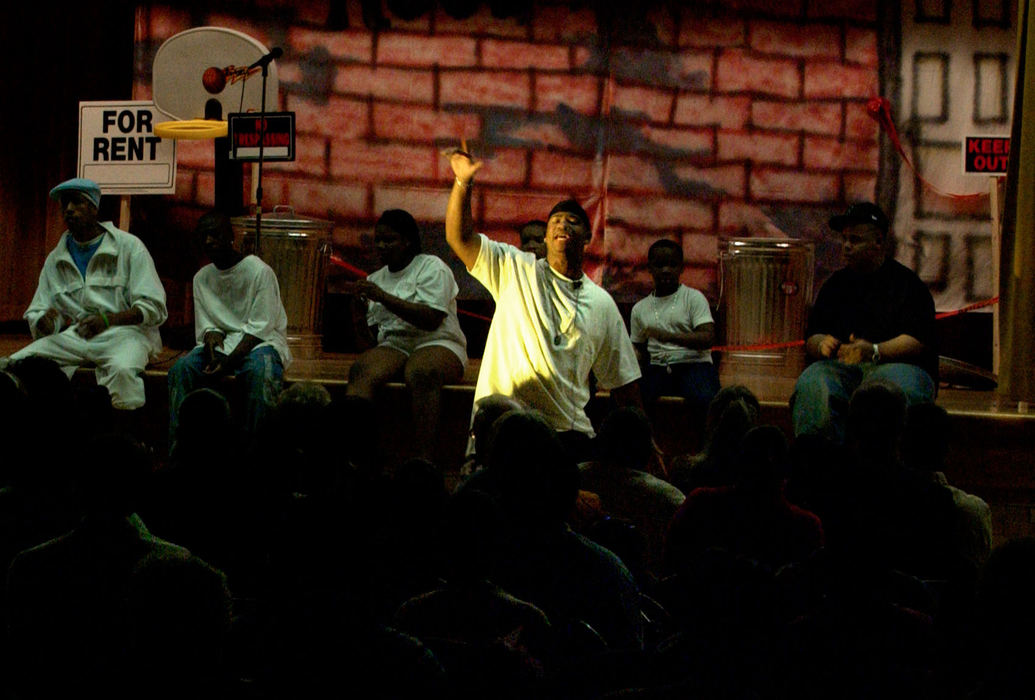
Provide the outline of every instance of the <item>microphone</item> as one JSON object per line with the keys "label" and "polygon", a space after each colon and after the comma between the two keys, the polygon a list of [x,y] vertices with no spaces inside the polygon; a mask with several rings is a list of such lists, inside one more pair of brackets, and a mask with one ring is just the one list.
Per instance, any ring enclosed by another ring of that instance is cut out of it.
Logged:
{"label": "microphone", "polygon": [[581,279],[580,280],[576,280],[572,282],[573,288],[576,289],[580,289],[583,283]]}
{"label": "microphone", "polygon": [[249,66],[248,70],[256,68],[265,68],[273,61],[280,58],[284,53],[280,47],[274,47],[265,55]]}

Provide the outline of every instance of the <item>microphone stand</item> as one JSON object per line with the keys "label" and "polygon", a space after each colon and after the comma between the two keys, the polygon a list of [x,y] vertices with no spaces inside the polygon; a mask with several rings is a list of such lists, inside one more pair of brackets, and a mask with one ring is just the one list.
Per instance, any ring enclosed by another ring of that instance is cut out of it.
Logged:
{"label": "microphone stand", "polygon": [[262,70],[262,88],[260,114],[259,145],[258,170],[256,192],[256,205],[255,255],[261,258],[261,245],[260,241],[261,231],[262,202],[263,196],[262,183],[264,144],[266,125],[265,115],[266,111],[266,92],[269,61],[264,61],[261,66]]}

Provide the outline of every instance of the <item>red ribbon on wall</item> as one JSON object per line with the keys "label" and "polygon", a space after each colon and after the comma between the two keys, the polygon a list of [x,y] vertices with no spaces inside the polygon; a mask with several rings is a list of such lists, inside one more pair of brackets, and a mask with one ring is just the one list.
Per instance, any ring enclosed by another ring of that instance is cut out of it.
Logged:
{"label": "red ribbon on wall", "polygon": [[875,120],[890,140],[899,154],[921,183],[929,189],[943,196],[958,200],[973,200],[987,197],[988,193],[975,193],[965,194],[945,192],[936,187],[922,176],[913,165],[903,146],[896,128],[891,116],[891,107],[890,102],[886,97],[878,96],[869,100],[866,106],[867,114]]}

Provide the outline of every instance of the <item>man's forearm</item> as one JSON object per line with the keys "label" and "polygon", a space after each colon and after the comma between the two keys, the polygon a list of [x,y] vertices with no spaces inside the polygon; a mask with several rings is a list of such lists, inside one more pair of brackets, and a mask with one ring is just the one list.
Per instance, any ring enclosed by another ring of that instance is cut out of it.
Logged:
{"label": "man's forearm", "polygon": [[427,305],[405,300],[390,294],[384,293],[383,297],[376,299],[387,309],[405,321],[422,330],[431,331],[439,327],[447,315],[445,312]]}
{"label": "man's forearm", "polygon": [[454,181],[448,202],[445,223],[446,241],[455,254],[460,258],[467,268],[472,267],[477,257],[478,250],[480,246],[476,232],[474,231],[471,207],[471,188],[473,184],[473,180],[463,183],[458,179]]}
{"label": "man's forearm", "polygon": [[708,328],[698,328],[691,331],[683,332],[669,332],[657,334],[657,339],[662,342],[666,342],[678,345],[689,349],[698,350],[708,350],[714,345],[714,328],[710,323]]}
{"label": "man's forearm", "polygon": [[914,337],[907,334],[902,334],[894,338],[876,343],[879,349],[881,362],[902,361],[917,360],[923,353],[926,347]]}
{"label": "man's forearm", "polygon": [[106,314],[108,322],[110,326],[139,325],[143,323],[144,317],[143,313],[137,306],[131,306],[129,309],[111,314]]}
{"label": "man's forearm", "polygon": [[258,337],[248,334],[244,334],[241,340],[227,358],[227,366],[233,368],[239,366],[246,358],[250,352],[264,341]]}

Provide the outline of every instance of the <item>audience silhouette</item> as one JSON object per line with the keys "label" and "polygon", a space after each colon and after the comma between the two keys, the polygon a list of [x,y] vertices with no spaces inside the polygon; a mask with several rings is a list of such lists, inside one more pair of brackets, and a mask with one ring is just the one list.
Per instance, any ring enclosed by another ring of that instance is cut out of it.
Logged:
{"label": "audience silhouette", "polygon": [[1028,696],[1033,685],[1031,629],[1035,621],[1035,540],[1009,540],[994,549],[989,504],[949,483],[955,456],[950,417],[935,404],[908,407],[896,386],[867,381],[850,398],[844,445],[807,435],[792,439],[778,426],[762,424],[758,399],[742,385],[723,388],[711,403],[703,452],[676,460],[668,480],[646,472],[654,451],[650,420],[640,409],[612,407],[601,416],[595,461],[576,465],[536,408],[491,396],[478,407],[466,472],[452,475],[425,458],[393,464],[383,455],[381,415],[367,398],[333,395],[320,384],[293,383],[283,391],[253,442],[241,439],[227,400],[213,389],[197,389],[182,402],[174,452],[155,450],[115,421],[106,391],[78,385],[50,361],[27,357],[0,372],[0,553],[6,569],[0,698],[46,698],[85,694],[113,697],[312,698],[339,695],[379,698],[812,698],[929,697],[983,700]]}

